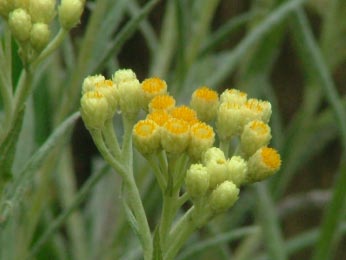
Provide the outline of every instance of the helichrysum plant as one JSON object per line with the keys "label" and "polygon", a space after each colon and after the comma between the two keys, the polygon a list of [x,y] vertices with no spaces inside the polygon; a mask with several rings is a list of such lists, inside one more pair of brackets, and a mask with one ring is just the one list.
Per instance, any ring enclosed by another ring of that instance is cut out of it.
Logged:
{"label": "helichrysum plant", "polygon": [[[236,89],[227,89],[219,96],[217,92],[205,86],[198,88],[193,92],[189,104],[179,105],[173,96],[169,94],[168,87],[165,81],[157,77],[148,78],[140,82],[133,71],[129,69],[120,69],[115,72],[110,80],[101,75],[88,76],[84,81],[82,89],[81,108],[82,118],[102,156],[123,179],[123,197],[126,213],[134,231],[138,235],[144,254],[144,259],[153,259],[153,255],[159,255],[163,259],[174,259],[180,249],[193,232],[204,226],[215,217],[229,210],[238,200],[242,186],[265,180],[279,170],[281,163],[280,156],[276,150],[268,146],[271,138],[269,122],[271,115],[271,104],[267,101],[247,97],[247,94]],[[150,227],[135,179],[138,173],[133,170],[133,145],[151,166],[162,195],[162,214],[155,228]],[[114,117],[122,116],[123,136],[121,142],[113,124]],[[182,205],[189,205],[188,209],[182,209]]]}

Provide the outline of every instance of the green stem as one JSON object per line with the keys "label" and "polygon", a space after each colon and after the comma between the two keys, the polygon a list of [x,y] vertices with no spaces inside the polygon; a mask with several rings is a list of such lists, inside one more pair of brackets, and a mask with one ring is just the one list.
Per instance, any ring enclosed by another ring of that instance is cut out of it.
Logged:
{"label": "green stem", "polygon": [[39,63],[47,57],[59,47],[64,39],[65,39],[66,34],[69,32],[62,28],[60,28],[60,29],[56,35],[53,39],[34,61],[31,64],[31,66],[34,70]]}
{"label": "green stem", "polygon": [[113,127],[113,119],[109,119],[105,122],[105,126],[103,130],[102,128],[102,132],[105,139],[107,145],[116,159],[120,157],[120,148],[117,137],[115,133],[115,131]]}
{"label": "green stem", "polygon": [[147,155],[146,158],[153,169],[155,175],[160,188],[163,193],[166,189],[167,181],[165,177],[159,167],[155,161],[153,157],[153,155]]}
{"label": "green stem", "polygon": [[172,225],[173,220],[177,209],[176,204],[178,196],[178,195],[179,194],[175,193],[171,195],[169,194],[164,194],[163,199],[162,212],[161,217],[160,228],[160,232],[161,248],[163,252],[166,251],[167,246],[168,246],[167,242],[168,234]]}

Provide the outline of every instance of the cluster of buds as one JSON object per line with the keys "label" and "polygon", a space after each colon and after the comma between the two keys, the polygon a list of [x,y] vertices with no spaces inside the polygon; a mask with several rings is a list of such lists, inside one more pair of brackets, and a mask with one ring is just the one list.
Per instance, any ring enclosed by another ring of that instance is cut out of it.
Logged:
{"label": "cluster of buds", "polygon": [[[271,106],[269,102],[255,99],[248,99],[247,94],[235,89],[226,89],[219,98],[218,93],[205,86],[199,88],[193,92],[190,102],[190,106],[184,105],[178,106],[176,100],[168,92],[166,82],[160,78],[152,77],[139,82],[133,70],[117,70],[110,81],[99,75],[87,77],[83,84],[83,95],[81,101],[81,114],[88,129],[101,129],[106,121],[114,116],[116,110],[120,110],[124,116],[130,118],[134,123],[141,109],[145,114],[143,118],[135,123],[132,132],[134,145],[144,156],[156,154],[160,151],[164,151],[167,155],[177,155],[186,154],[191,164],[186,166],[187,171],[183,173],[187,192],[192,201],[196,205],[202,205],[216,214],[223,212],[231,207],[237,201],[240,188],[243,185],[264,180],[275,173],[280,167],[281,163],[280,156],[276,150],[268,147],[271,136],[270,128],[268,124],[271,114]],[[214,146],[216,136],[213,127],[215,121],[217,137],[220,143],[229,145],[234,138],[238,139],[234,154],[228,157],[228,152]]]}
{"label": "cluster of buds", "polygon": [[[0,15],[7,20],[10,29],[14,37],[20,45],[23,51],[28,52],[32,52],[31,56],[41,52],[48,43],[51,35],[50,25],[56,14],[56,0],[0,0]],[[59,18],[61,26],[66,30],[69,30],[78,23],[85,4],[83,0],[62,0],[58,8]]]}

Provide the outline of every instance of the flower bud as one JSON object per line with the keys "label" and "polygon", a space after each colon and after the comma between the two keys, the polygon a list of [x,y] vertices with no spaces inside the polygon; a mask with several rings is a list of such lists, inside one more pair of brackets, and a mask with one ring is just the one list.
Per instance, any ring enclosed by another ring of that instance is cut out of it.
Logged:
{"label": "flower bud", "polygon": [[59,16],[59,20],[61,25],[65,30],[69,30],[78,24],[80,20],[84,7],[84,2],[80,0],[62,0],[60,5],[59,6],[58,10]]}
{"label": "flower bud", "polygon": [[197,113],[198,118],[202,121],[208,122],[209,121],[215,118],[217,110],[219,103],[218,96],[217,92],[212,90],[207,87],[201,87],[194,91],[191,98],[190,105]]}
{"label": "flower bud", "polygon": [[214,189],[215,187],[223,182],[228,179],[227,162],[227,161],[224,154],[219,148],[213,147],[212,147],[205,152],[203,156],[203,163],[206,167],[209,175],[209,187],[210,189]]}
{"label": "flower bud", "polygon": [[227,89],[221,94],[220,99],[221,103],[226,102],[234,103],[237,104],[241,105],[245,103],[247,99],[247,94],[244,92],[240,91],[236,89]]}
{"label": "flower bud", "polygon": [[263,147],[258,150],[249,158],[248,163],[248,169],[246,181],[248,183],[252,183],[256,182],[261,181],[271,176],[278,171],[281,165],[281,161],[280,156],[274,148]]}
{"label": "flower bud", "polygon": [[81,115],[83,120],[85,124],[88,129],[99,129],[103,128],[104,124],[108,117],[109,106],[107,100],[104,96],[104,95],[96,91],[89,91],[82,96],[81,101]]}
{"label": "flower bud", "polygon": [[212,146],[215,140],[215,134],[212,127],[204,123],[200,122],[199,122],[195,124],[190,128],[191,137],[188,149],[188,153],[191,158],[196,161],[196,160],[200,160],[204,152]]}
{"label": "flower bud", "polygon": [[148,105],[152,98],[156,97],[154,96],[162,95],[167,93],[167,85],[165,81],[159,78],[155,77],[151,78],[149,78],[145,80],[141,83],[142,101],[142,107],[146,110],[148,110]]}
{"label": "flower bud", "polygon": [[238,199],[239,191],[239,189],[233,182],[229,181],[224,181],[224,182],[217,186],[210,195],[209,204],[212,210],[217,214],[222,213],[231,208]]}
{"label": "flower bud", "polygon": [[54,17],[55,13],[55,7],[56,1],[54,0],[30,0],[29,8],[29,12],[31,16],[34,23],[43,23],[48,24],[51,22]]}
{"label": "flower bud", "polygon": [[8,16],[11,11],[13,10],[14,6],[13,1],[11,0],[0,0],[0,15],[7,19]]}
{"label": "flower bud", "polygon": [[43,23],[34,23],[31,30],[30,35],[30,42],[32,46],[33,46],[35,50],[40,51],[44,49],[48,43],[50,38],[50,30],[47,24]]}
{"label": "flower bud", "polygon": [[159,150],[160,146],[160,128],[154,121],[146,119],[147,120],[141,120],[134,126],[133,131],[133,138],[134,144],[139,152],[145,155],[146,154],[150,154],[154,153]]}
{"label": "flower bud", "polygon": [[118,89],[112,80],[103,80],[95,83],[95,87],[94,85],[95,90],[104,95],[104,96],[107,100],[109,106],[108,117],[108,118],[112,118],[114,115],[116,111],[119,101],[119,93]]}
{"label": "flower bud", "polygon": [[141,106],[141,87],[139,82],[136,77],[135,73],[129,69],[125,69],[123,70],[119,70],[115,72],[113,78],[113,82],[117,85],[119,92],[119,102],[120,108],[124,115],[132,119],[134,119],[138,114],[140,110]]}
{"label": "flower bud", "polygon": [[9,16],[8,23],[10,28],[13,35],[18,41],[23,42],[27,41],[30,37],[30,32],[32,27],[31,18],[27,11],[23,9],[19,8],[20,9],[16,9],[9,14]]}
{"label": "flower bud", "polygon": [[98,75],[89,76],[84,79],[82,87],[82,94],[84,94],[89,91],[94,91],[96,83],[106,80],[104,79],[106,78],[102,75],[98,74]]}
{"label": "flower bud", "polygon": [[238,156],[232,156],[232,158],[227,162],[228,180],[232,181],[237,187],[240,187],[244,182],[246,178],[247,170],[247,163],[242,157]]}
{"label": "flower bud", "polygon": [[188,170],[187,171],[185,180],[187,192],[193,200],[197,200],[206,195],[207,192],[209,187],[209,175],[206,168],[201,164],[192,164]]}
{"label": "flower bud", "polygon": [[154,97],[150,102],[148,106],[149,107],[149,111],[150,113],[157,110],[164,110],[168,112],[170,112],[175,106],[176,101],[175,100],[172,96],[165,94],[163,95],[159,95]]}
{"label": "flower bud", "polygon": [[256,120],[252,121],[245,125],[244,130],[241,136],[240,143],[240,148],[243,155],[247,158],[256,152],[260,147],[268,145],[271,138],[271,134],[270,127],[262,121]]}
{"label": "flower bud", "polygon": [[170,118],[163,126],[161,140],[161,142],[163,149],[167,151],[168,153],[179,154],[183,152],[187,147],[189,142],[190,136],[190,129],[188,123],[182,120],[174,118]]}
{"label": "flower bud", "polygon": [[236,103],[224,102],[219,107],[217,114],[217,118],[216,125],[218,134],[221,140],[230,140],[233,136],[240,135],[243,129],[245,117],[244,111],[245,112],[243,105],[240,105]]}

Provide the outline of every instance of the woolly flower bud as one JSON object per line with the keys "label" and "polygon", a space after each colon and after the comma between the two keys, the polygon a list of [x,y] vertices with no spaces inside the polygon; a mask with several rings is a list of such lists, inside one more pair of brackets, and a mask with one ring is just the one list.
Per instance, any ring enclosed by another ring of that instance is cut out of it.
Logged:
{"label": "woolly flower bud", "polygon": [[216,147],[212,147],[208,149],[207,150],[203,155],[202,160],[202,161],[204,165],[208,163],[209,161],[214,160],[226,160],[225,156],[222,150]]}
{"label": "woolly flower bud", "polygon": [[245,109],[244,110],[244,120],[245,124],[244,125],[249,122],[255,120],[262,120],[263,115],[265,106],[264,105],[263,101],[256,99],[250,99],[246,101],[244,105]]}
{"label": "woolly flower bud", "polygon": [[229,181],[225,181],[222,183],[214,189],[210,196],[209,203],[211,208],[216,214],[225,212],[227,210],[232,207],[237,200],[238,200],[239,190],[239,189],[233,182]]}
{"label": "woolly flower bud", "polygon": [[78,24],[80,20],[84,7],[84,1],[78,0],[62,0],[60,5],[58,9],[59,15],[59,20],[61,25],[65,30],[69,30]]}
{"label": "woolly flower bud", "polygon": [[280,155],[278,153],[274,148],[263,147],[257,150],[255,154],[250,157],[248,161],[248,169],[246,181],[250,183],[261,181],[269,177],[279,170],[281,163]]}
{"label": "woolly flower bud", "polygon": [[228,176],[228,180],[232,181],[237,187],[241,186],[244,182],[246,178],[247,168],[247,163],[242,157],[238,156],[232,156],[232,157],[227,163]]}
{"label": "woolly flower bud", "polygon": [[54,18],[55,12],[55,7],[56,1],[54,0],[30,0],[29,8],[29,12],[32,18],[32,21],[36,23],[36,22],[49,24],[52,20]]}
{"label": "woolly flower bud", "polygon": [[219,136],[221,140],[228,140],[236,135],[240,135],[243,129],[244,124],[244,120],[246,120],[245,113],[246,112],[243,106],[236,103],[224,102],[219,107],[217,114],[217,118],[216,125]]}
{"label": "woolly flower bud", "polygon": [[16,8],[20,8],[28,10],[29,8],[30,0],[12,0],[13,6],[16,10]]}
{"label": "woolly flower bud", "polygon": [[97,82],[96,82],[94,86],[94,89],[105,96],[109,105],[108,118],[109,118],[113,117],[116,111],[119,101],[119,93],[118,89],[114,83],[110,80],[102,80]]}
{"label": "woolly flower bud", "polygon": [[177,154],[181,153],[185,150],[188,145],[190,137],[190,131],[188,123],[182,120],[174,118],[170,118],[163,126],[161,140],[161,142],[163,149],[170,153]]}
{"label": "woolly flower bud", "polygon": [[197,113],[192,109],[184,105],[181,106],[173,108],[170,112],[171,116],[174,118],[180,119],[185,121],[190,125],[192,125],[198,122]]}
{"label": "woolly flower bud", "polygon": [[206,167],[209,175],[209,187],[210,189],[214,189],[215,187],[223,182],[228,179],[227,162],[223,152],[218,148],[214,147],[208,149],[203,156],[203,163]]}
{"label": "woolly flower bud", "polygon": [[146,118],[152,120],[160,126],[163,126],[171,117],[171,115],[167,112],[164,110],[157,110],[150,113],[148,114]]}
{"label": "woolly flower bud", "polygon": [[187,171],[185,180],[187,192],[193,200],[197,200],[204,196],[207,193],[209,185],[209,175],[206,168],[201,164],[192,164],[188,170]]}
{"label": "woolly flower bud", "polygon": [[82,89],[82,94],[84,94],[89,91],[94,91],[96,83],[106,80],[104,76],[99,74],[100,75],[95,75],[86,77],[83,82]]}
{"label": "woolly flower bud", "polygon": [[252,121],[245,125],[240,141],[240,147],[241,151],[244,155],[246,158],[250,156],[256,152],[260,147],[268,145],[269,142],[271,138],[271,133],[270,128],[268,125],[261,121],[255,120],[256,121]]}
{"label": "woolly flower bud", "polygon": [[188,149],[188,153],[190,157],[194,160],[198,160],[201,159],[203,153],[212,146],[215,140],[215,134],[212,127],[204,123],[200,122],[199,122],[195,124],[190,128],[191,137]]}
{"label": "woolly flower bud", "polygon": [[13,10],[14,6],[13,5],[13,1],[11,0],[0,0],[0,15],[6,18],[8,17],[9,13]]}
{"label": "woolly flower bud", "polygon": [[164,95],[155,96],[150,102],[148,108],[149,106],[149,111],[150,113],[157,110],[164,110],[168,112],[172,110],[175,106],[176,101],[175,100],[172,96],[166,94]]}
{"label": "woolly flower bud", "polygon": [[190,105],[197,113],[198,118],[203,121],[209,121],[213,119],[216,115],[217,109],[219,105],[218,95],[217,92],[216,92],[212,90],[207,87],[201,87],[194,91],[191,98]]}
{"label": "woolly flower bud", "polygon": [[118,86],[119,92],[119,102],[121,110],[123,111],[125,115],[131,118],[135,118],[140,110],[141,102],[140,103],[141,97],[141,90],[140,84],[136,77],[135,73],[129,69],[122,69],[124,70],[119,70],[114,73],[113,78],[113,82]]}
{"label": "woolly flower bud", "polygon": [[89,91],[82,96],[81,101],[81,115],[85,124],[88,129],[99,129],[103,128],[105,122],[108,116],[109,105],[108,104],[107,100],[104,96],[104,95],[96,91]]}
{"label": "woolly flower bud", "polygon": [[118,84],[130,81],[135,80],[137,79],[136,74],[130,69],[120,69],[116,71],[113,76],[112,79],[115,84]]}
{"label": "woolly flower bud", "polygon": [[226,102],[235,103],[241,105],[245,103],[247,99],[247,94],[244,92],[240,91],[236,89],[227,89],[221,94],[220,99],[221,103]]}
{"label": "woolly flower bud", "polygon": [[27,41],[30,37],[30,32],[32,27],[31,18],[27,11],[23,9],[19,8],[20,9],[16,9],[9,14],[8,24],[14,37],[19,41],[22,42]]}
{"label": "woolly flower bud", "polygon": [[141,83],[142,101],[142,107],[146,109],[151,99],[156,96],[166,94],[167,92],[167,85],[165,81],[159,78],[155,77],[151,78],[149,78],[145,80]]}
{"label": "woolly flower bud", "polygon": [[260,101],[260,103],[262,107],[262,115],[261,119],[263,122],[267,123],[271,120],[270,119],[272,112],[271,103],[267,101]]}
{"label": "woolly flower bud", "polygon": [[41,51],[48,44],[50,37],[50,30],[47,24],[43,23],[37,23],[33,24],[30,34],[30,41],[31,45],[38,51]]}
{"label": "woolly flower bud", "polygon": [[160,147],[160,129],[159,127],[154,121],[146,119],[147,120],[141,120],[134,126],[133,131],[133,140],[135,145],[139,152],[145,155],[146,154],[151,154],[157,152]]}

